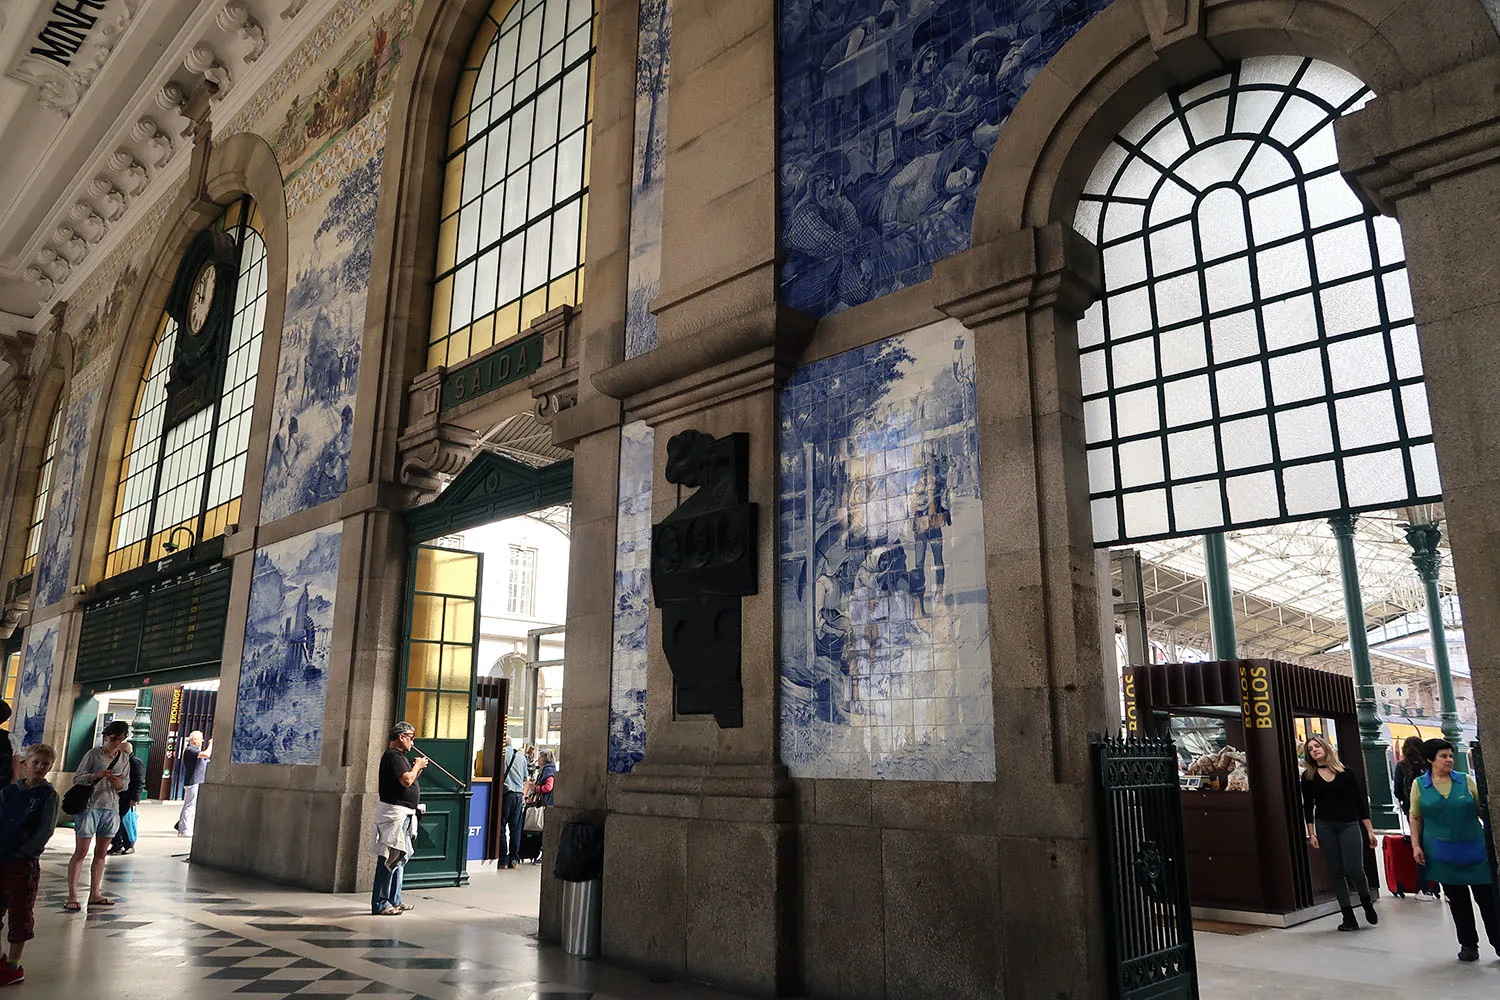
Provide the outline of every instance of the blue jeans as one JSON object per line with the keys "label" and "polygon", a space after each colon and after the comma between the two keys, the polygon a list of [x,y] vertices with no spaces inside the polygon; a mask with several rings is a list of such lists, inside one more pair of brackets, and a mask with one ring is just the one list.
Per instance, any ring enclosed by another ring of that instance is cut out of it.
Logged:
{"label": "blue jeans", "polygon": [[372,914],[377,915],[392,907],[399,908],[402,904],[401,888],[404,863],[393,870],[387,867],[385,857],[377,858],[374,885],[372,893]]}
{"label": "blue jeans", "polygon": [[519,864],[520,842],[523,830],[524,810],[523,795],[520,791],[505,790],[503,794],[502,811],[502,825],[508,833],[508,847],[499,860],[501,864]]}

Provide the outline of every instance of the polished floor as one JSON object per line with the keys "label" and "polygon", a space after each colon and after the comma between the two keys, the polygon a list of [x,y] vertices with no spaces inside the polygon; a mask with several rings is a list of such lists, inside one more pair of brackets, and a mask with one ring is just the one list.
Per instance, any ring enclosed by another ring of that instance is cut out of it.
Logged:
{"label": "polished floor", "polygon": [[[50,998],[223,1000],[230,997],[299,997],[458,1000],[727,1000],[728,994],[572,958],[535,940],[539,867],[476,872],[470,887],[408,893],[417,909],[398,918],[371,918],[365,896],[316,894],[194,868],[185,862],[187,842],[171,835],[172,807],[147,805],[139,853],[109,861],[107,893],[119,895],[119,905],[78,915],[65,913],[65,867],[72,831],[60,830],[43,861],[43,882],[37,917],[38,937],[25,951],[26,983],[4,991]],[[1335,917],[1289,930],[1266,929],[1242,935],[1199,933],[1196,938],[1203,1000],[1335,1000],[1342,995],[1369,1000],[1492,1000],[1500,995],[1500,962],[1487,946],[1478,964],[1458,964],[1450,917],[1442,903],[1387,899],[1381,901],[1382,924],[1353,934],[1337,933]]]}

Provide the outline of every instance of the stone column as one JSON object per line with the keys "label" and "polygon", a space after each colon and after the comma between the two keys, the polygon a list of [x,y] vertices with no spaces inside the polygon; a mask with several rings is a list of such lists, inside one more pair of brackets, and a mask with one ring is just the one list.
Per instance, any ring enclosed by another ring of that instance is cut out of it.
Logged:
{"label": "stone column", "polygon": [[1376,706],[1373,676],[1367,641],[1367,626],[1353,542],[1357,517],[1351,514],[1340,514],[1329,519],[1330,526],[1336,538],[1339,556],[1360,735],[1373,823],[1378,829],[1397,829],[1398,822],[1392,802],[1392,784],[1386,747]]}
{"label": "stone column", "polygon": [[1102,996],[1105,992],[1104,913],[1098,885],[1098,848],[1090,781],[1088,734],[1108,730],[1115,691],[1112,642],[1105,644],[1108,555],[1094,548],[1090,515],[1076,322],[1098,289],[1098,254],[1070,228],[1056,224],[1016,232],[934,265],[938,307],[975,331],[982,478],[997,761],[1027,761],[1023,769],[1001,767],[995,784],[974,787],[975,819],[997,842],[993,861],[998,874],[998,925],[988,929],[988,947],[998,951],[999,975],[993,993],[1009,998]]}
{"label": "stone column", "polygon": [[[1500,267],[1500,161],[1500,57],[1490,56],[1426,79],[1408,89],[1386,92],[1337,124],[1341,166],[1367,198],[1402,224],[1454,570],[1465,605],[1465,630],[1480,730],[1500,733],[1500,507],[1494,500],[1500,493],[1500,395],[1493,389],[1500,381]],[[1490,818],[1500,822],[1500,797],[1493,798]]]}
{"label": "stone column", "polygon": [[1443,558],[1439,549],[1442,533],[1437,523],[1407,525],[1406,537],[1413,550],[1412,560],[1424,584],[1433,650],[1433,661],[1440,696],[1442,728],[1445,738],[1455,746],[1456,770],[1466,770],[1466,749],[1462,741],[1462,732],[1458,717],[1442,610],[1442,601],[1437,582]]}

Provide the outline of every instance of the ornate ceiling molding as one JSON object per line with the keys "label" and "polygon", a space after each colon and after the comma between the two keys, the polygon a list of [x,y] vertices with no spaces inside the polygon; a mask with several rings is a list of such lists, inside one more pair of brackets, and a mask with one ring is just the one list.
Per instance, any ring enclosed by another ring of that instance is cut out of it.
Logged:
{"label": "ornate ceiling molding", "polygon": [[38,103],[65,118],[70,117],[91,87],[138,13],[143,0],[74,0],[70,3],[55,3],[46,8],[31,43],[7,70],[7,75],[31,87]]}

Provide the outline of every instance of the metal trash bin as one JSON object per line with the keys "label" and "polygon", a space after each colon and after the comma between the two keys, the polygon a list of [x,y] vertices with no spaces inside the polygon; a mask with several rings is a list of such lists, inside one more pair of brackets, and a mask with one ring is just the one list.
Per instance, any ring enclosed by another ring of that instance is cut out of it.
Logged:
{"label": "metal trash bin", "polygon": [[568,954],[593,959],[599,952],[604,852],[603,848],[604,828],[602,824],[576,821],[565,823],[559,841],[553,875],[563,882],[562,913],[562,933],[564,949]]}
{"label": "metal trash bin", "polygon": [[563,886],[562,909],[562,943],[566,954],[587,958],[596,958],[599,950],[601,905],[602,901],[602,879],[596,878],[583,882],[564,881]]}

